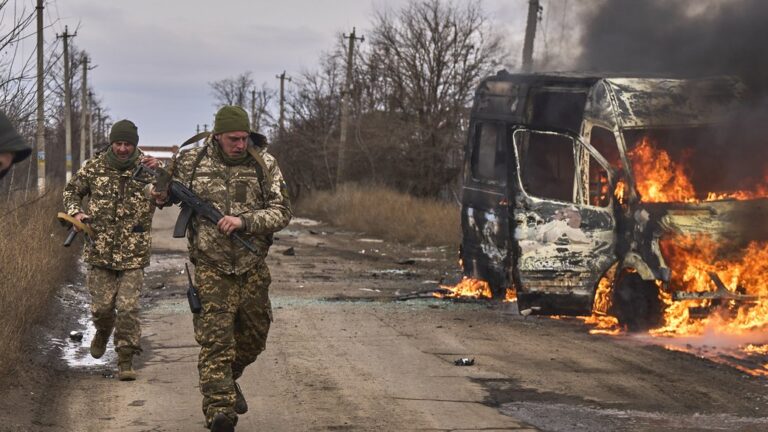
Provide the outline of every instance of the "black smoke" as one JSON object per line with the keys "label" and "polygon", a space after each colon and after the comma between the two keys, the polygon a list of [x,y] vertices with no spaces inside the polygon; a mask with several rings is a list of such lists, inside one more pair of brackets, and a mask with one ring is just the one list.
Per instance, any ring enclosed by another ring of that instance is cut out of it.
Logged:
{"label": "black smoke", "polygon": [[689,78],[720,75],[738,76],[747,86],[743,106],[733,108],[724,116],[727,120],[723,123],[688,133],[669,141],[685,150],[695,154],[692,179],[699,177],[713,186],[703,190],[736,190],[748,185],[764,184],[768,172],[768,91],[768,0],[722,0],[718,2],[695,0],[604,0],[594,5],[587,15],[581,42],[582,53],[577,62],[580,70],[629,76],[650,74],[668,77]]}
{"label": "black smoke", "polygon": [[[581,40],[582,54],[577,62],[581,70],[608,72],[665,74],[670,76],[689,77],[719,75],[734,75],[740,77],[751,90],[751,95],[761,97],[768,96],[768,0],[722,0],[718,3],[695,0],[603,0],[586,18],[586,27]],[[701,4],[710,5],[707,9],[701,10]]]}

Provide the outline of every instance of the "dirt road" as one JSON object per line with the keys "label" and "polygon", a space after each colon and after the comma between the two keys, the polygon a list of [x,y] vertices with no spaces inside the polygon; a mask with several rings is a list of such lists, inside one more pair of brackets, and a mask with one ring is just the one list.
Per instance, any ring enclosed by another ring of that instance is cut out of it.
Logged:
{"label": "dirt road", "polygon": [[[299,219],[279,235],[269,259],[273,277],[271,292],[275,318],[266,350],[240,381],[251,410],[239,420],[238,431],[471,431],[544,430],[548,431],[743,430],[768,430],[767,380],[748,376],[729,367],[630,338],[588,335],[586,328],[575,322],[520,316],[514,303],[456,302],[435,299],[394,301],[396,295],[432,287],[439,279],[457,277],[454,248],[416,249],[369,239]],[[63,431],[203,431],[196,367],[197,351],[185,298],[186,276],[181,271],[185,257],[183,241],[169,241],[170,214],[165,210],[156,221],[156,252],[147,273],[139,379],[129,384],[114,379],[114,356],[94,362],[86,354],[91,333],[86,316],[73,323],[86,333],[82,343],[62,341],[59,346],[66,358],[51,366],[57,370],[48,387],[25,404],[16,404],[20,416],[2,415],[6,430]],[[82,295],[76,289],[62,301],[81,305]],[[455,366],[454,359],[475,358],[474,366]],[[53,331],[69,330],[65,324]]]}

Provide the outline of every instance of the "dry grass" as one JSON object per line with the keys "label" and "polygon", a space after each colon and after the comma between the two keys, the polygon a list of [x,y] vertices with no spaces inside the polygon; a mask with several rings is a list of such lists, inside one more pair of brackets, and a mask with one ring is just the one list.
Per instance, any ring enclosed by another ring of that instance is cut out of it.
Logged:
{"label": "dry grass", "polygon": [[0,374],[12,370],[12,366],[18,362],[23,346],[24,339],[31,327],[45,315],[48,303],[65,277],[74,274],[77,255],[74,251],[64,250],[61,244],[64,229],[56,221],[55,216],[61,205],[61,193],[57,190],[51,190],[40,198],[28,201],[25,205],[13,200],[0,204],[0,280],[0,338],[3,348],[0,352]]}
{"label": "dry grass", "polygon": [[366,186],[346,184],[334,192],[328,191],[316,192],[298,203],[297,210],[298,214],[321,219],[336,226],[389,240],[425,246],[459,245],[461,232],[460,225],[460,210],[456,204],[434,200],[418,198],[380,186]]}

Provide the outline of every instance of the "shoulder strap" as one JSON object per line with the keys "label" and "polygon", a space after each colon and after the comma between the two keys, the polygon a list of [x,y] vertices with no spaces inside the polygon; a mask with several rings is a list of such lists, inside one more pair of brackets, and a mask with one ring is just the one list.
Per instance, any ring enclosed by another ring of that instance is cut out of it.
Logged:
{"label": "shoulder strap", "polygon": [[254,146],[250,145],[247,148],[248,153],[250,154],[257,163],[260,168],[262,172],[263,181],[268,189],[271,187],[272,179],[268,168],[264,159],[259,152]]}
{"label": "shoulder strap", "polygon": [[197,156],[195,160],[193,165],[188,187],[190,190],[194,190],[192,188],[193,183],[196,173],[198,167],[204,157],[206,156],[207,152],[207,147],[208,146],[204,147],[203,148]]}
{"label": "shoulder strap", "polygon": [[260,173],[259,180],[262,192],[262,198],[266,207],[269,197],[269,192],[271,189],[272,180],[271,175],[264,159],[257,149],[254,146],[250,145],[246,148],[248,152],[257,163]]}

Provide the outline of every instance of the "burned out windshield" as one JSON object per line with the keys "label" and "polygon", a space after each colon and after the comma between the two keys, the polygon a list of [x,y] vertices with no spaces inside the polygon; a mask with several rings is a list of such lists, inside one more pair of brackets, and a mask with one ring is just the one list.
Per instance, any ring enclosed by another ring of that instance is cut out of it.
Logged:
{"label": "burned out windshield", "polygon": [[767,165],[759,144],[741,139],[725,130],[708,127],[701,128],[628,130],[624,134],[628,150],[627,156],[632,167],[638,192],[644,202],[692,202],[725,199],[749,199],[768,196]]}

